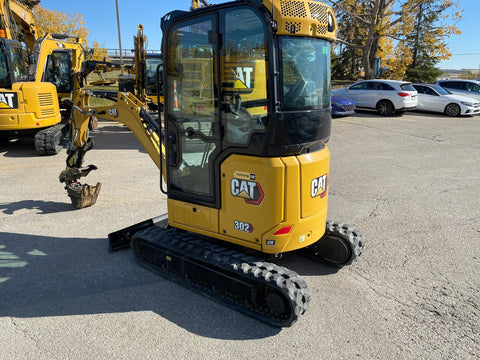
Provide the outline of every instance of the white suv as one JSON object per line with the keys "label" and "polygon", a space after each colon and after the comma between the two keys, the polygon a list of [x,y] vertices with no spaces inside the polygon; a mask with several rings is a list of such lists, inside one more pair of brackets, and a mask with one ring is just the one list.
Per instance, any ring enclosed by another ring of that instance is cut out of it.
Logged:
{"label": "white suv", "polygon": [[441,87],[445,88],[454,93],[469,97],[480,101],[480,81],[470,80],[453,79],[451,80],[440,80],[436,82],[436,85],[440,85]]}
{"label": "white suv", "polygon": [[390,116],[397,112],[402,112],[406,110],[412,110],[416,108],[417,104],[417,92],[409,82],[393,80],[377,80],[366,80],[358,82],[348,87],[332,91],[336,95],[342,96],[353,100],[357,108],[369,108],[376,109],[382,116]]}

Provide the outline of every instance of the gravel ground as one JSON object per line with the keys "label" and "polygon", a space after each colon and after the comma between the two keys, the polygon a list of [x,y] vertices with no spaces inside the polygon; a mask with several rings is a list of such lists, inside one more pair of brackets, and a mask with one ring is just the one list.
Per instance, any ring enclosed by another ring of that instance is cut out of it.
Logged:
{"label": "gravel ground", "polygon": [[166,212],[166,201],[159,188],[159,171],[133,135],[123,126],[103,121],[96,135],[96,147],[87,156],[86,164],[96,164],[100,169],[87,177],[88,183],[103,182],[102,190],[96,206],[79,210],[73,209],[58,177],[66,157],[65,150],[55,156],[37,157],[31,141],[23,140],[2,145],[0,151],[0,357],[6,359],[323,359],[477,359],[480,353],[480,117],[451,118],[423,113],[412,113],[386,118],[366,111],[351,117],[334,119],[330,143],[331,159],[329,198],[329,219],[346,222],[358,228],[366,240],[366,250],[357,263],[340,270],[292,255],[283,258],[281,264],[298,272],[308,283],[312,296],[308,312],[290,328],[280,330],[261,323],[160,278],[138,266],[129,251],[108,253],[107,233]]}

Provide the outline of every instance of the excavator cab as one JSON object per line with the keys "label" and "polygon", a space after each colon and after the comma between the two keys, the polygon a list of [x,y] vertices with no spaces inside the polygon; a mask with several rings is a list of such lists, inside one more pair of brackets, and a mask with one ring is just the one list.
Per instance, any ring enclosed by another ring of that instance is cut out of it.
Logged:
{"label": "excavator cab", "polygon": [[[289,14],[289,9],[278,8],[276,3],[252,1],[237,1],[233,3],[205,7],[191,12],[172,12],[162,19],[163,38],[165,104],[166,183],[168,196],[169,224],[272,254],[294,250],[313,244],[324,234],[327,214],[329,154],[326,144],[330,136],[331,123],[330,106],[330,43],[335,37],[334,17],[329,7],[310,1],[301,2],[307,21],[291,22],[275,10]],[[348,260],[351,254],[347,250],[341,262]]]}
{"label": "excavator cab", "polygon": [[71,50],[56,50],[47,56],[46,67],[42,79],[43,82],[48,82],[52,83],[56,86],[58,95],[63,97],[68,96],[73,92],[73,86],[74,88],[72,73],[73,75],[72,67]]}
{"label": "excavator cab", "polygon": [[[38,83],[30,81],[29,70],[29,61],[26,48],[18,41],[0,38],[0,110],[0,137],[7,139],[11,137],[36,134],[60,121],[60,117],[58,101],[55,97],[55,86],[49,83]],[[47,148],[43,142],[35,147],[39,154],[57,153],[60,149],[55,145]]]}
{"label": "excavator cab", "polygon": [[[156,96],[158,95],[163,96],[163,86],[159,85],[157,90],[157,69],[160,74],[163,73],[163,59],[161,54],[156,54],[150,53],[145,55],[145,60],[146,64],[145,69],[146,72],[145,77],[145,83],[146,95],[152,98],[153,103],[157,102]],[[163,103],[163,100],[160,101]]]}

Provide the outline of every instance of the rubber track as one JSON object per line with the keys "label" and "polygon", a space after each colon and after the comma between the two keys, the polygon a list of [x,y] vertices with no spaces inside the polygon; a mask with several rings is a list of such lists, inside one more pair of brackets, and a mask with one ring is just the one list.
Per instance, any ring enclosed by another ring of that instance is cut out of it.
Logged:
{"label": "rubber track", "polygon": [[326,226],[326,234],[330,234],[339,236],[346,240],[350,246],[352,254],[349,260],[341,265],[342,266],[350,265],[359,259],[357,258],[362,255],[365,246],[365,242],[361,234],[355,227],[342,223],[333,222],[327,221]]}
{"label": "rubber track", "polygon": [[315,243],[306,248],[298,250],[299,255],[304,255],[312,259],[317,260],[339,267],[350,265],[358,260],[358,257],[362,255],[365,245],[365,241],[362,235],[355,227],[342,223],[327,221],[324,237],[333,236],[337,236],[343,239],[348,244],[350,252],[349,258],[341,263],[334,263],[323,257],[322,251],[317,247]]}
{"label": "rubber track", "polygon": [[[131,242],[131,248],[142,266],[158,274],[217,301],[226,304],[236,310],[244,313],[276,327],[289,327],[307,310],[310,294],[305,281],[295,272],[280,266],[259,260],[255,258],[211,243],[200,239],[189,233],[181,232],[173,228],[167,229],[154,226],[133,235]],[[179,275],[175,270],[170,271],[168,264],[156,265],[145,258],[165,264],[165,258],[188,259],[186,269],[192,263],[215,273],[214,284],[206,284],[194,274]],[[280,314],[268,309],[265,296],[258,294],[273,293],[281,296],[288,309]],[[254,289],[248,298],[240,298],[237,289],[244,286],[248,284],[248,288]],[[219,289],[216,285],[224,284],[225,289]]]}
{"label": "rubber track", "polygon": [[51,127],[41,130],[35,134],[35,145],[36,151],[38,155],[56,155],[62,150],[63,146],[61,143],[64,131],[65,131],[65,124],[60,123]]}

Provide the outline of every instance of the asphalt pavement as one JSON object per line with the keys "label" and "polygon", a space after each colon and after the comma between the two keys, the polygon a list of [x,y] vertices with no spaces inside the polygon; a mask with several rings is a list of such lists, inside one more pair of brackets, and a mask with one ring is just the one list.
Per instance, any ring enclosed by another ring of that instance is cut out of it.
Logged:
{"label": "asphalt pavement", "polygon": [[334,119],[329,147],[331,154],[329,185],[329,219],[349,223],[360,230],[366,242],[365,252],[354,265],[339,269],[291,255],[283,258],[280,264],[296,271],[307,281],[311,294],[310,309],[290,328],[276,329],[163,279],[138,266],[129,250],[108,253],[107,233],[166,212],[166,200],[160,190],[159,170],[126,126],[102,121],[95,137],[95,149],[88,153],[85,165],[94,164],[100,168],[86,177],[89,183],[103,182],[96,206],[74,210],[57,176],[65,166],[66,150],[55,156],[36,156],[32,142],[24,139],[0,146],[0,359],[373,359],[479,359],[480,346],[480,116],[456,118],[417,112],[385,118],[368,111],[348,117]]}

